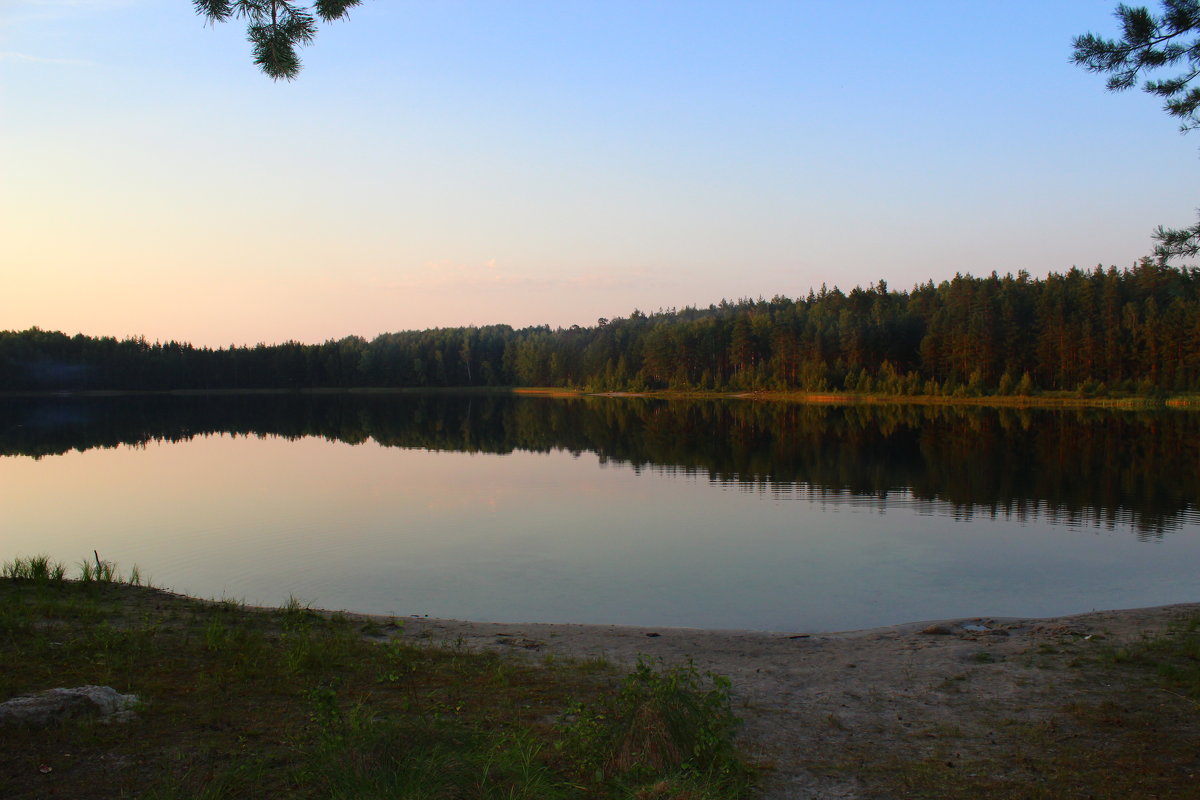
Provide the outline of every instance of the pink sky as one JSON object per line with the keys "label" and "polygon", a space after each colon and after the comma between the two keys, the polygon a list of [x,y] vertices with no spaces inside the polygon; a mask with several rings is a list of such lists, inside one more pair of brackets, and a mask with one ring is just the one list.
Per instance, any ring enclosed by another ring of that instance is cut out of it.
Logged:
{"label": "pink sky", "polygon": [[599,318],[749,296],[802,295],[824,283],[847,289],[885,279],[897,289],[963,272],[1045,272],[1106,264],[1126,267],[1150,250],[1153,227],[1192,222],[1199,139],[1182,137],[1154,100],[1137,91],[1115,96],[1069,62],[1071,37],[1087,31],[1113,33],[1110,2],[974,4],[842,4],[679,2],[366,3],[349,21],[321,29],[296,83],[275,84],[255,71],[237,25],[206,29],[187,4],[130,0],[12,0],[0,25],[0,329],[42,328],[213,345],[324,339],[405,329],[493,323],[587,325]]}

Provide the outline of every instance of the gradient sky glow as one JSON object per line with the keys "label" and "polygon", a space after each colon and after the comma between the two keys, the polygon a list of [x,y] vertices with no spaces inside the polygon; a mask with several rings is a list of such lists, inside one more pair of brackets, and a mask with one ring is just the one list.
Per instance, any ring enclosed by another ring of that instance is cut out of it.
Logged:
{"label": "gradient sky glow", "polygon": [[1138,91],[1115,95],[1070,61],[1072,37],[1085,32],[1115,34],[1114,0],[975,2],[709,2],[705,0],[368,0],[344,22],[323,26],[295,83],[273,83],[254,68],[242,24],[206,28],[187,0],[0,0],[0,329],[40,328],[221,346],[475,324],[593,325],[597,318],[744,297],[805,294],[823,283],[848,289],[886,279],[895,289],[963,273],[1048,272],[1100,264],[1127,267],[1152,249],[1151,230],[1195,221],[1198,136],[1181,136],[1157,100]]}

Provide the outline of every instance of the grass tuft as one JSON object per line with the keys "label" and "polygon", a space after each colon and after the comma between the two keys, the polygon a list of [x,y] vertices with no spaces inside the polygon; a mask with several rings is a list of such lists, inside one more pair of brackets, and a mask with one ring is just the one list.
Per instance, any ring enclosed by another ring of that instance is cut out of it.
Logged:
{"label": "grass tuft", "polygon": [[0,569],[0,576],[12,580],[32,581],[39,584],[56,583],[61,582],[65,579],[66,567],[60,562],[52,561],[49,556],[43,554],[29,557],[18,557],[10,561],[5,561]]}
{"label": "grass tuft", "polygon": [[619,784],[633,777],[641,784],[703,777],[705,782],[736,795],[749,785],[749,775],[732,744],[739,722],[732,709],[729,679],[715,674],[701,675],[692,662],[677,666],[667,666],[640,658],[634,670],[624,678],[618,690],[597,704],[575,706],[563,725],[564,735],[562,747],[581,769]]}

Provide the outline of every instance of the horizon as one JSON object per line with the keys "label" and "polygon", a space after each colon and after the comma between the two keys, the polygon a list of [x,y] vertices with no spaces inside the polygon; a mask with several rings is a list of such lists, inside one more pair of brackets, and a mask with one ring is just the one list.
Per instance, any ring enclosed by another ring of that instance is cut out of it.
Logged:
{"label": "horizon", "polygon": [[[313,346],[355,337],[369,343],[382,336],[443,330],[476,329],[504,327],[517,331],[533,328],[545,328],[554,333],[576,328],[589,329],[614,322],[628,320],[639,314],[648,317],[677,314],[693,311],[702,313],[720,309],[727,305],[732,308],[763,303],[773,304],[780,300],[800,304],[806,303],[811,295],[819,299],[827,293],[841,292],[845,296],[856,290],[875,291],[879,281],[873,285],[844,288],[836,285],[810,289],[804,293],[792,296],[722,298],[710,303],[652,309],[635,308],[625,313],[600,317],[590,322],[581,324],[557,325],[536,322],[525,325],[516,325],[501,321],[480,324],[448,325],[424,328],[403,328],[381,331],[370,337],[351,332],[340,337],[316,341],[304,341],[293,337],[270,342],[260,341],[223,344],[202,344],[178,338],[157,339],[138,334],[121,336],[102,333],[74,332],[35,325],[22,329],[0,329],[0,333],[22,333],[33,330],[70,336],[81,335],[95,339],[113,338],[119,341],[142,340],[154,345],[176,344],[217,351],[265,346],[274,347],[290,344]],[[1021,278],[1012,273],[980,275],[964,272],[940,281],[929,279],[905,288],[892,287],[884,278],[888,293],[908,295],[927,284],[931,284],[936,288],[959,277],[969,280],[985,280],[995,275],[1001,280]],[[1113,269],[1126,275],[1139,265],[1122,267],[1098,265],[1081,271],[1085,274]],[[1026,276],[1030,281],[1039,282],[1056,275],[1064,276],[1071,270],[1053,271],[1044,276]],[[1182,271],[1200,272],[1200,267],[1167,265],[1158,268]]]}
{"label": "horizon", "polygon": [[1137,90],[1115,95],[1069,59],[1074,35],[1116,33],[1115,3],[1086,1],[1055,7],[1024,1],[993,8],[938,2],[913,7],[854,2],[831,8],[770,1],[747,8],[719,2],[607,3],[364,3],[344,21],[322,26],[295,83],[274,83],[258,71],[237,22],[210,28],[181,0],[13,0],[0,21],[0,146],[12,154],[0,182],[0,263],[5,264],[0,328],[191,343],[199,348],[323,341],[393,332],[492,325],[569,327],[652,309],[705,308],[722,300],[803,296],[824,284],[846,292],[884,280],[898,291],[962,274],[1046,274],[1101,266],[1128,269],[1151,251],[1154,227],[1191,224],[1194,204],[1197,139],[1181,135],[1155,99]]}

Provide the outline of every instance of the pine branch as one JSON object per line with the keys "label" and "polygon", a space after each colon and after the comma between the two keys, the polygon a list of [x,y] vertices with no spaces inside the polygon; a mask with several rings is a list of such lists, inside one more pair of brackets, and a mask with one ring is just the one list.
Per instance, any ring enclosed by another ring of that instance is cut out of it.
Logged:
{"label": "pine branch", "polygon": [[1161,226],[1156,230],[1154,237],[1159,243],[1155,248],[1155,253],[1162,264],[1175,257],[1195,257],[1200,254],[1200,220],[1190,228],[1178,229],[1167,229]]}
{"label": "pine branch", "polygon": [[[1108,73],[1107,88],[1111,91],[1121,91],[1131,88],[1144,73],[1186,62],[1188,69],[1175,77],[1144,81],[1143,90],[1164,99],[1163,109],[1170,115],[1182,119],[1181,132],[1200,128],[1200,86],[1191,85],[1200,78],[1200,34],[1186,41],[1182,37],[1200,33],[1200,0],[1163,0],[1163,14],[1157,18],[1145,7],[1118,6],[1115,14],[1120,21],[1123,37],[1118,40],[1108,39],[1089,33],[1074,39],[1073,62],[1092,72]],[[1179,229],[1158,228],[1153,237],[1158,241],[1154,252],[1162,264],[1175,257],[1194,257],[1200,254],[1200,221],[1194,227]]]}
{"label": "pine branch", "polygon": [[312,43],[317,32],[316,16],[326,23],[348,17],[350,8],[361,4],[361,0],[317,0],[314,5],[316,17],[304,6],[285,0],[192,0],[196,13],[213,25],[229,21],[233,17],[247,20],[247,37],[252,46],[253,59],[263,72],[274,80],[295,80],[302,66],[296,48]]}

